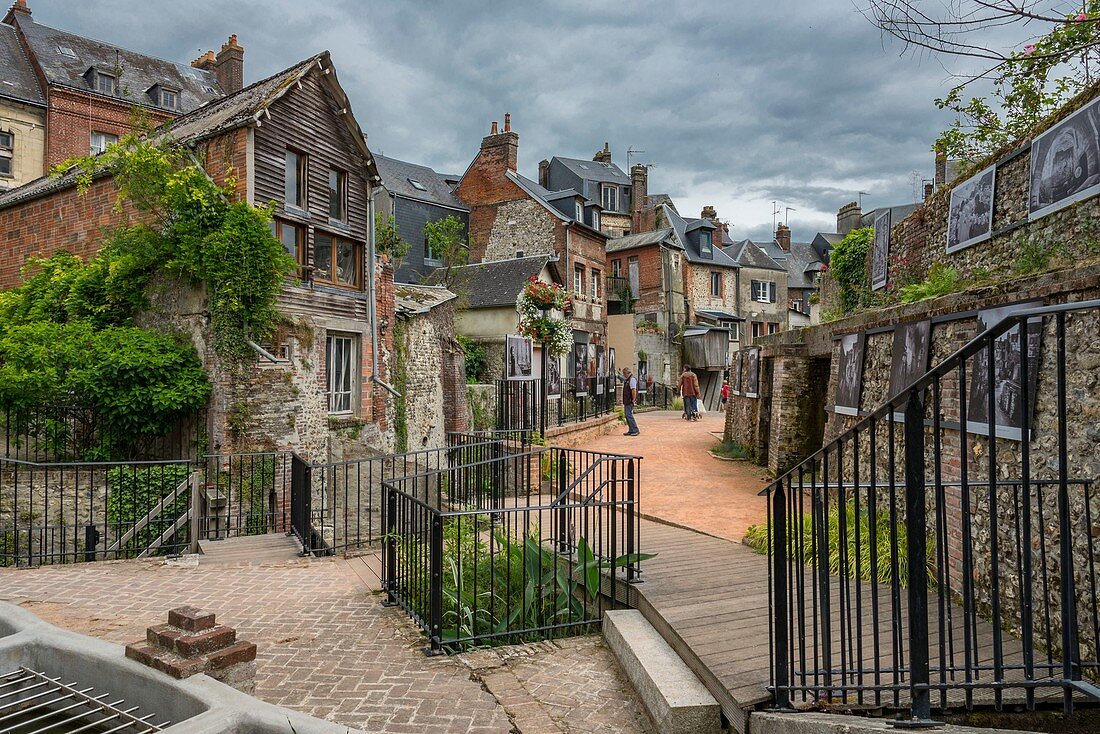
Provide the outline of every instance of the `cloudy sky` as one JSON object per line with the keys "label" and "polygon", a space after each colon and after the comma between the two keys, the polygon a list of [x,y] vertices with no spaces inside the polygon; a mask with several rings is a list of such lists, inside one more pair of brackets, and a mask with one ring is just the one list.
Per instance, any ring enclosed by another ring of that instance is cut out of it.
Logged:
{"label": "cloudy sky", "polygon": [[932,177],[931,142],[951,119],[931,103],[948,89],[953,78],[940,62],[904,55],[858,12],[852,0],[790,0],[711,2],[558,0],[536,3],[495,0],[418,0],[407,2],[279,0],[96,1],[28,0],[38,22],[184,63],[236,33],[245,49],[246,83],[258,80],[320,50],[328,48],[373,150],[448,172],[463,172],[492,122],[509,112],[520,139],[520,172],[534,178],[539,160],[555,155],[590,158],[608,140],[616,162],[626,168],[627,148],[642,150],[632,161],[652,163],[649,191],[670,193],[682,214],[694,216],[709,203],[732,225],[734,238],[767,236],[772,227],[772,201],[776,201],[799,241],[835,228],[835,210],[864,191],[864,209],[914,201],[915,180]]}

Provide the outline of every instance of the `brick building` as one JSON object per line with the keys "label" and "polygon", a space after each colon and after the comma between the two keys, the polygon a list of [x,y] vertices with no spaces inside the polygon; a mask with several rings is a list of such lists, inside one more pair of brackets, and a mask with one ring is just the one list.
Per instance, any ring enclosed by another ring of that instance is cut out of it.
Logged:
{"label": "brick building", "polygon": [[740,267],[740,283],[737,289],[738,311],[745,320],[745,344],[751,344],[754,339],[786,330],[788,321],[787,268],[770,257],[759,243],[746,239],[727,248],[727,253]]}
{"label": "brick building", "polygon": [[53,166],[68,159],[101,150],[132,129],[136,110],[145,123],[156,126],[242,88],[244,53],[234,34],[216,55],[210,51],[189,65],[167,61],[36,23],[25,0],[15,0],[0,26],[0,79],[8,89],[0,94],[0,185],[18,186],[43,175]]}
{"label": "brick building", "polygon": [[539,185],[550,191],[573,190],[585,197],[586,203],[599,203],[601,211],[598,227],[611,238],[632,233],[632,181],[613,161],[609,145],[605,142],[602,150],[597,152],[591,160],[578,159],[555,156],[539,163]]}
{"label": "brick building", "polygon": [[604,343],[606,338],[605,248],[607,237],[600,230],[601,205],[572,189],[551,191],[517,173],[519,137],[511,128],[510,115],[506,115],[502,132],[494,121],[490,134],[483,139],[480,149],[456,187],[456,194],[470,208],[469,231],[471,262],[486,262],[546,254],[556,262],[570,288],[574,303],[573,320],[575,342],[589,344],[590,348]]}
{"label": "brick building", "polygon": [[[395,405],[391,398],[397,312],[391,269],[376,263],[373,254],[373,191],[380,183],[373,159],[326,51],[175,120],[169,134],[192,150],[214,180],[224,183],[231,175],[236,184],[236,196],[250,203],[275,201],[273,233],[299,262],[299,279],[285,282],[278,301],[287,326],[273,342],[261,346],[247,382],[229,381],[209,344],[203,294],[188,286],[158,293],[150,310],[140,318],[145,325],[179,329],[191,334],[215,387],[209,411],[210,449],[223,451],[257,447],[292,448],[313,459],[349,457],[394,446]],[[72,175],[60,178],[43,178],[0,196],[0,230],[8,234],[8,247],[0,264],[0,288],[19,283],[19,270],[28,256],[66,250],[87,258],[100,246],[102,230],[134,219],[131,209],[116,210],[113,180],[100,177],[84,196],[76,192]],[[466,409],[438,400],[435,424],[445,426],[444,412],[463,415]],[[431,382],[445,375],[460,383],[449,362],[422,379]],[[452,349],[453,326],[422,332],[447,336],[439,355]],[[418,315],[405,298],[402,316],[410,320]],[[456,391],[430,389],[443,397]]]}

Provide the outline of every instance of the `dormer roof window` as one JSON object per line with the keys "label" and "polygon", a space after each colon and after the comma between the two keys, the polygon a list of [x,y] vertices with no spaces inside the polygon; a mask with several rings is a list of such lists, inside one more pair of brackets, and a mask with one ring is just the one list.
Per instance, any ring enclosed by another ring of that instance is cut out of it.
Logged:
{"label": "dormer roof window", "polygon": [[407,178],[408,182],[418,191],[427,191],[427,187],[422,183],[418,180],[411,178]]}
{"label": "dormer roof window", "polygon": [[180,93],[179,89],[160,84],[156,84],[149,89],[147,93],[154,103],[158,106],[166,109],[175,110],[179,109],[179,99]]}
{"label": "dormer roof window", "polygon": [[99,70],[94,67],[91,67],[85,72],[84,77],[88,82],[91,88],[99,93],[111,95],[117,95],[118,91],[118,82],[117,77],[113,74]]}
{"label": "dormer roof window", "polygon": [[704,229],[699,232],[700,252],[702,256],[709,259],[713,259],[713,241],[712,237],[713,233],[709,230]]}

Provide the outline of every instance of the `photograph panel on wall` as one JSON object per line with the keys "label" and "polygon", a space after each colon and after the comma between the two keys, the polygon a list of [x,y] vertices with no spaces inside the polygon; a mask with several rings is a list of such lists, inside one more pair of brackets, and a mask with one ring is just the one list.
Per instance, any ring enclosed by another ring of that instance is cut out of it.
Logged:
{"label": "photograph panel on wall", "polygon": [[759,393],[759,372],[760,348],[751,348],[746,350],[745,365],[745,375],[742,386],[746,397],[753,398],[757,398]]}
{"label": "photograph panel on wall", "polygon": [[732,369],[731,382],[731,392],[738,395],[742,394],[743,352],[740,350],[735,353]]}
{"label": "photograph panel on wall", "polygon": [[604,358],[604,347],[601,345],[595,345],[595,394],[600,395],[604,394],[606,378]]}
{"label": "photograph panel on wall", "polygon": [[648,366],[648,360],[639,359],[637,373],[638,385],[637,389],[639,394],[643,394],[647,392],[647,388],[649,375]]}
{"label": "photograph panel on wall", "polygon": [[843,335],[839,340],[840,352],[838,364],[838,374],[834,402],[834,412],[847,415],[858,415],[861,390],[865,340],[864,332]]}
{"label": "photograph panel on wall", "polygon": [[588,343],[575,343],[573,349],[571,357],[573,365],[572,366],[574,378],[574,394],[578,397],[583,397],[587,395],[588,391],[587,364]]}
{"label": "photograph panel on wall", "polygon": [[[892,351],[889,394],[893,397],[926,372],[929,366],[930,348],[931,322],[927,320],[897,325],[894,330]],[[898,406],[894,416],[895,420],[903,420],[904,406]]]}
{"label": "photograph panel on wall", "polygon": [[546,397],[551,398],[560,397],[562,393],[561,361],[559,357],[555,356],[547,356],[547,363],[546,388]]}
{"label": "photograph panel on wall", "polygon": [[1032,140],[1029,206],[1029,219],[1033,220],[1094,195],[1100,192],[1100,98],[1090,103]]}
{"label": "photograph panel on wall", "polygon": [[[1021,347],[1021,328],[1017,325],[994,340],[992,385],[993,391],[994,432],[997,437],[1019,440],[1023,437],[1023,394]],[[988,354],[985,349],[974,355],[969,365],[967,407],[967,428],[969,432],[989,435],[989,392],[990,382]],[[1034,416],[1042,332],[1042,318],[1028,319],[1027,350],[1028,385],[1027,394],[1030,398],[1030,415]],[[981,334],[1007,316],[1019,310],[1042,306],[1041,300],[979,311],[977,318],[977,334]]]}
{"label": "photograph panel on wall", "polygon": [[533,379],[533,346],[530,338],[516,335],[506,335],[506,344],[505,375],[507,380],[528,380]]}
{"label": "photograph panel on wall", "polygon": [[886,286],[888,280],[890,233],[891,221],[890,210],[886,209],[883,213],[877,216],[874,222],[874,234],[872,252],[871,285],[872,290],[877,290]]}
{"label": "photograph panel on wall", "polygon": [[990,166],[962,183],[955,185],[951,192],[948,217],[947,245],[946,252],[951,253],[973,245],[990,238],[992,230],[996,166]]}
{"label": "photograph panel on wall", "polygon": [[610,346],[607,351],[608,355],[607,360],[607,370],[609,389],[613,392],[617,391],[618,383],[618,376],[616,370],[616,349]]}

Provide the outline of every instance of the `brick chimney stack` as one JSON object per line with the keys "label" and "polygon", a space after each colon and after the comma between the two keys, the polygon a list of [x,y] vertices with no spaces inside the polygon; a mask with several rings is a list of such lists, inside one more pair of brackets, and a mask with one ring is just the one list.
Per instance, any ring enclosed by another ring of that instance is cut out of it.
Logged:
{"label": "brick chimney stack", "polygon": [[9,25],[13,25],[17,16],[22,16],[29,19],[32,15],[31,11],[27,5],[26,0],[16,0],[10,7],[2,22]]}
{"label": "brick chimney stack", "polygon": [[636,164],[630,168],[632,191],[632,232],[636,233],[644,231],[642,227],[643,212],[649,208],[648,185],[648,167],[643,164]]}
{"label": "brick chimney stack", "polygon": [[545,188],[549,188],[549,182],[548,178],[549,174],[549,161],[545,159],[539,162],[539,170],[538,181],[539,185]]}
{"label": "brick chimney stack", "polygon": [[847,234],[859,226],[859,222],[862,216],[861,207],[857,202],[853,201],[840,208],[837,215],[837,233],[843,236]]}
{"label": "brick chimney stack", "polygon": [[[492,122],[490,134],[483,138],[479,155],[479,164],[487,170],[502,169],[516,171],[518,167],[518,134],[511,129],[510,114],[506,113],[504,130],[500,131],[497,121]],[[504,170],[498,170],[502,175]]]}
{"label": "brick chimney stack", "polygon": [[238,44],[237,35],[233,34],[229,36],[227,41],[216,55],[215,70],[220,85],[226,94],[230,94],[243,88],[244,49]]}
{"label": "brick chimney stack", "polygon": [[718,223],[716,210],[714,206],[710,205],[703,206],[701,213],[701,218],[705,219],[717,225]]}
{"label": "brick chimney stack", "polygon": [[780,223],[777,227],[775,234],[775,239],[780,248],[786,252],[790,252],[791,246],[791,233],[789,227],[785,224]]}
{"label": "brick chimney stack", "polygon": [[612,154],[609,148],[609,143],[605,142],[602,150],[597,152],[593,157],[593,161],[604,163],[612,163]]}

